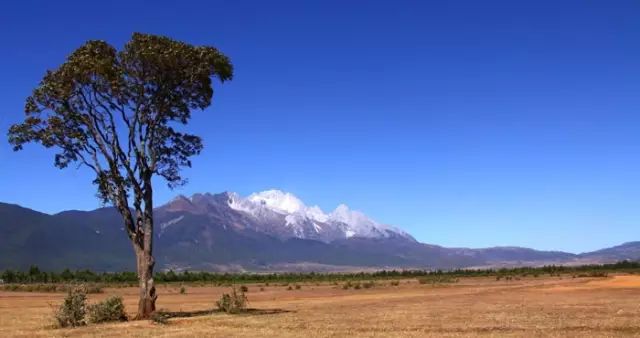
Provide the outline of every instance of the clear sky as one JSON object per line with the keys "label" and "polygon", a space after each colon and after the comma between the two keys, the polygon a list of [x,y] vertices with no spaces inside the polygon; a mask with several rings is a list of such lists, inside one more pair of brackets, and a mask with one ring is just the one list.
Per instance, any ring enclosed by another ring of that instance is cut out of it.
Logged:
{"label": "clear sky", "polygon": [[[450,246],[481,247],[499,245],[513,245],[580,252],[640,239],[640,1],[225,1],[130,1],[7,1],[0,10],[0,127],[3,136],[10,125],[21,120],[24,101],[46,70],[61,64],[69,53],[88,39],[103,39],[120,48],[135,31],[165,35],[191,43],[213,45],[231,57],[236,67],[235,80],[216,89],[212,108],[196,113],[189,129],[205,138],[205,150],[186,173],[191,183],[178,191],[156,188],[156,203],[163,203],[179,193],[235,191],[244,195],[273,187],[292,192],[306,202],[329,211],[343,202],[382,222],[398,225],[424,242]],[[47,212],[99,207],[88,170],[54,169],[52,153],[34,145],[14,154],[5,138],[0,140],[0,200]]]}

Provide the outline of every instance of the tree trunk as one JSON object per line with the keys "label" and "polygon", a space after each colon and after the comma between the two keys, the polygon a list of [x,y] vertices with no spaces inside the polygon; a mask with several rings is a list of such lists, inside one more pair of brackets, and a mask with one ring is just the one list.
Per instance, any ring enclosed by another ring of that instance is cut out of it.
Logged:
{"label": "tree trunk", "polygon": [[146,175],[144,182],[144,194],[142,197],[144,201],[144,210],[137,210],[138,228],[137,241],[134,245],[137,258],[137,266],[140,288],[138,311],[136,319],[148,319],[155,310],[155,304],[157,297],[153,276],[153,272],[155,261],[152,253],[153,245],[153,205],[152,196],[151,175]]}
{"label": "tree trunk", "polygon": [[153,276],[153,269],[155,263],[150,251],[145,248],[138,248],[136,250],[138,275],[139,279],[139,298],[138,311],[135,319],[148,319],[155,310],[155,304],[157,297]]}

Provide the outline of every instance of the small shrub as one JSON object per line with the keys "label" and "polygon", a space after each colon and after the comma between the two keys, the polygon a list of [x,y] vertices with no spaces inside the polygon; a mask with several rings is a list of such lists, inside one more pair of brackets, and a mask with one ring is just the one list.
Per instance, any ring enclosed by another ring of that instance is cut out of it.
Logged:
{"label": "small shrub", "polygon": [[155,311],[151,314],[150,319],[151,321],[157,324],[159,324],[163,325],[168,324],[168,318],[169,318],[168,314],[162,311]]}
{"label": "small shrub", "polygon": [[391,281],[390,284],[392,286],[397,286],[401,283],[399,281],[395,280],[393,281]]}
{"label": "small shrub", "polygon": [[230,314],[234,314],[246,311],[247,298],[242,290],[238,292],[234,286],[230,294],[223,294],[220,299],[216,303],[217,308],[220,310]]}
{"label": "small shrub", "polygon": [[186,292],[186,288],[183,286],[182,285],[179,291],[180,294],[185,294]]}
{"label": "small shrub", "polygon": [[64,300],[64,301],[54,315],[56,321],[59,327],[74,327],[86,325],[85,319],[86,311],[86,293],[83,287],[78,287],[69,290],[67,295]]}
{"label": "small shrub", "polygon": [[243,285],[240,287],[240,291],[244,293],[248,292],[249,290],[247,286]]}
{"label": "small shrub", "polygon": [[287,289],[288,290],[293,290],[292,286],[288,286]]}
{"label": "small shrub", "polygon": [[296,284],[295,287],[296,291],[297,290],[301,289],[301,285]]}
{"label": "small shrub", "polygon": [[366,281],[368,282],[364,282],[362,285],[363,288],[367,289],[371,288],[375,286],[375,283],[372,281]]}
{"label": "small shrub", "polygon": [[259,287],[261,288],[258,290],[263,291],[265,290],[264,287]]}
{"label": "small shrub", "polygon": [[358,290],[361,289],[361,285],[360,283],[356,283],[354,286],[354,289]]}
{"label": "small shrub", "polygon": [[127,317],[122,299],[121,297],[117,296],[111,296],[103,301],[96,304],[91,305],[87,307],[88,312],[89,322],[94,323],[98,323],[120,321],[127,321]]}

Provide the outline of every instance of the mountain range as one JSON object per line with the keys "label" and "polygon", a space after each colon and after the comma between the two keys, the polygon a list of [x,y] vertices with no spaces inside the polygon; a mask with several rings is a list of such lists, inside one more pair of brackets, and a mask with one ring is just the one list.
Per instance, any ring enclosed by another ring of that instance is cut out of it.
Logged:
{"label": "mountain range", "polygon": [[[377,269],[441,269],[559,264],[588,264],[640,259],[640,242],[629,242],[619,246],[581,254],[575,254],[558,251],[545,251],[516,247],[498,247],[478,249],[460,248],[448,248],[419,242],[408,233],[395,226],[380,223],[342,204],[328,214],[316,206],[307,206],[293,194],[277,190],[269,190],[244,197],[232,192],[196,194],[190,197],[180,196],[155,209],[155,254],[158,269],[224,271],[335,271]],[[124,230],[119,214],[112,208],[102,208],[91,211],[66,211],[50,215],[12,204],[0,203],[0,269],[24,269],[33,264],[47,270],[74,269],[91,269],[101,271],[134,270],[133,251]]]}

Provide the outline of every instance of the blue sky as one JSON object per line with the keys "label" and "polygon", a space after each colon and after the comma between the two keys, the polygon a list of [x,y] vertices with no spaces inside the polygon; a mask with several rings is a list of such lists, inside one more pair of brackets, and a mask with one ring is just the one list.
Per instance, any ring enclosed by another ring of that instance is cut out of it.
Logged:
{"label": "blue sky", "polygon": [[[90,2],[14,1],[3,4],[0,13],[0,130],[21,120],[24,100],[48,68],[56,68],[71,51],[89,39],[103,39],[120,48],[134,31],[161,34],[192,43],[213,45],[231,57],[236,67],[235,80],[216,89],[212,108],[196,113],[189,129],[205,138],[205,150],[185,173],[191,183],[175,192],[158,185],[155,201],[162,203],[179,193],[234,191],[244,194],[276,187],[296,194],[308,204],[316,204],[327,211],[344,202],[382,222],[399,225],[423,242],[452,246],[481,247],[499,245],[513,245],[580,252],[640,239],[640,1],[609,1],[234,1],[166,2],[112,1]],[[49,213],[67,209],[92,209],[99,206],[88,170],[54,169],[52,153],[34,145],[14,154],[5,140],[0,142],[0,201],[16,203]]]}

